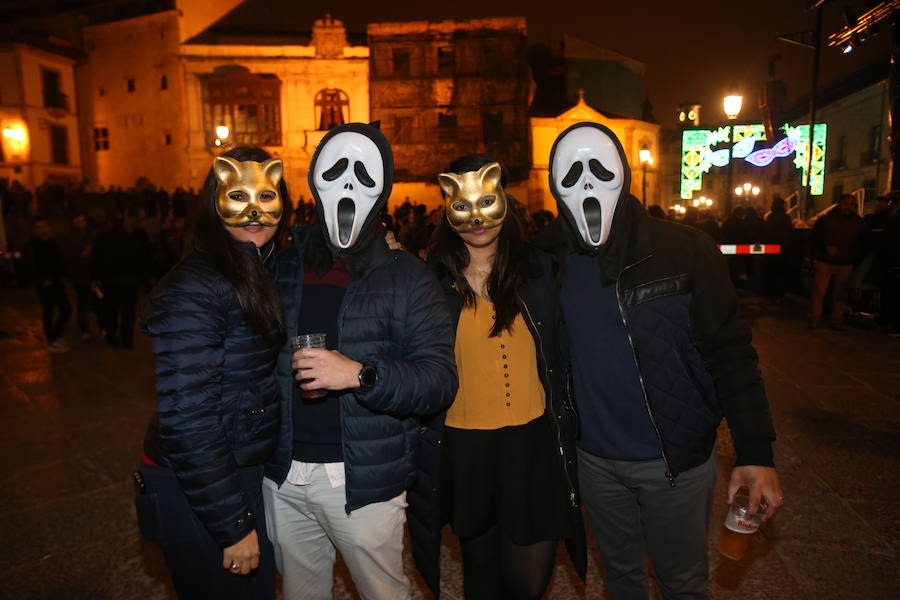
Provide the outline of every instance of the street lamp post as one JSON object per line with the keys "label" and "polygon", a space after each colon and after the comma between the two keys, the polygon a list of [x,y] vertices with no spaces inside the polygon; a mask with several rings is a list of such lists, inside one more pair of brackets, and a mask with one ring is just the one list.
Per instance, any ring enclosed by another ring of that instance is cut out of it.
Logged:
{"label": "street lamp post", "polygon": [[729,131],[728,144],[728,158],[727,181],[725,192],[724,213],[726,218],[730,214],[733,202],[732,189],[733,176],[732,157],[732,148],[734,141],[734,123],[740,114],[743,99],[741,95],[737,94],[732,94],[725,97],[723,101],[723,109],[730,123],[728,127]]}
{"label": "street lamp post", "polygon": [[644,145],[639,152],[639,156],[642,173],[642,203],[645,210],[647,205],[646,198],[646,174],[647,166],[653,164],[653,159],[651,151]]}

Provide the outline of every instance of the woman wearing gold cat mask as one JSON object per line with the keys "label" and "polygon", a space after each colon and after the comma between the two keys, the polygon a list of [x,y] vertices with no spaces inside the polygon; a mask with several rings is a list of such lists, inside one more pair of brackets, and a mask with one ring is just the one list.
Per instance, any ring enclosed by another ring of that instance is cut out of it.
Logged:
{"label": "woman wearing gold cat mask", "polygon": [[275,448],[279,425],[279,405],[273,370],[283,336],[280,308],[267,266],[282,226],[283,205],[289,196],[282,177],[283,163],[261,149],[241,147],[216,157],[201,194],[200,215],[194,232],[194,250],[161,281],[151,295],[141,323],[144,331],[151,339],[156,362],[157,409],[146,434],[142,459],[135,477],[138,488],[135,502],[142,535],[162,548],[179,599],[240,599],[267,600],[275,598],[274,557],[266,532],[261,486],[264,464]]}
{"label": "woman wearing gold cat mask", "polygon": [[586,559],[574,467],[574,411],[566,391],[564,354],[558,337],[556,296],[526,247],[513,199],[504,192],[505,179],[501,164],[486,155],[466,155],[455,160],[437,177],[444,199],[444,219],[436,228],[428,261],[440,280],[453,315],[457,317],[455,350],[460,386],[453,405],[423,428],[418,493],[410,493],[410,526],[417,565],[437,597],[439,590],[438,562],[441,526],[448,522],[461,541],[466,599],[540,599],[550,580],[558,541],[566,539],[576,567],[583,576]]}

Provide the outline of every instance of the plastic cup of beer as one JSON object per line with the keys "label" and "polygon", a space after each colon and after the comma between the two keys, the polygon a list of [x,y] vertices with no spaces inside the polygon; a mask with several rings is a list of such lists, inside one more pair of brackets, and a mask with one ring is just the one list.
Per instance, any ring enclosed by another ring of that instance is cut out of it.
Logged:
{"label": "plastic cup of beer", "polygon": [[762,521],[762,515],[766,505],[762,502],[755,515],[749,516],[749,494],[742,488],[735,495],[726,517],[717,547],[719,552],[726,557],[733,560],[740,560],[745,554],[752,536],[758,529]]}
{"label": "plastic cup of beer", "polygon": [[[304,334],[296,336],[291,339],[291,347],[294,352],[304,348],[319,348],[324,349],[326,346],[326,334],[322,333],[315,333],[311,334]],[[328,391],[323,389],[311,390],[301,389],[302,397],[309,399],[321,398],[327,396]],[[299,381],[300,384],[310,381],[310,379],[304,379]]]}

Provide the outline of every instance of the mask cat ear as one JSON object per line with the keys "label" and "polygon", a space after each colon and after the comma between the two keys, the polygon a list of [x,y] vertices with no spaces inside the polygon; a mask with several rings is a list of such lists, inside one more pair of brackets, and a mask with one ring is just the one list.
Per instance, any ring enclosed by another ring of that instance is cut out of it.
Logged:
{"label": "mask cat ear", "polygon": [[458,193],[461,188],[461,183],[458,178],[457,174],[451,173],[442,173],[438,175],[438,182],[445,197],[447,200],[454,198]]}
{"label": "mask cat ear", "polygon": [[235,178],[239,179],[241,175],[238,161],[230,157],[224,157],[220,156],[215,158],[213,168],[217,180],[222,184],[227,184]]}
{"label": "mask cat ear", "polygon": [[279,158],[270,158],[262,163],[261,169],[268,180],[276,187],[278,186],[283,176],[283,161]]}
{"label": "mask cat ear", "polygon": [[485,184],[492,184],[492,186],[496,188],[501,187],[502,171],[500,164],[498,162],[495,162],[484,165],[479,171],[479,178],[482,183],[482,187],[485,187]]}

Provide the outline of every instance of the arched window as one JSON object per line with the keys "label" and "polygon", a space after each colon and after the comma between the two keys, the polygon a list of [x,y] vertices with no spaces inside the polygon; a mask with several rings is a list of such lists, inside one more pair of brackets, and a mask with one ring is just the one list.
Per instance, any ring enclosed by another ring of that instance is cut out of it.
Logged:
{"label": "arched window", "polygon": [[280,80],[273,74],[256,74],[239,67],[233,67],[229,69],[218,68],[216,74],[204,77],[204,107],[206,128],[212,138],[218,126],[228,127],[230,142],[237,145],[281,146],[280,99]]}
{"label": "arched window", "polygon": [[334,127],[349,121],[349,100],[347,95],[344,91],[337,89],[332,88],[322,90],[316,95],[314,104],[316,112],[316,121],[318,126],[318,130],[329,130]]}

